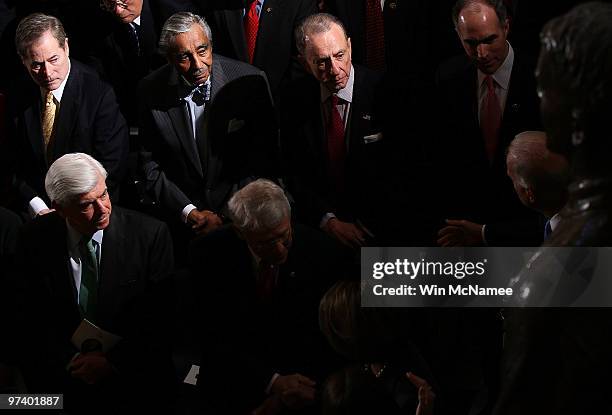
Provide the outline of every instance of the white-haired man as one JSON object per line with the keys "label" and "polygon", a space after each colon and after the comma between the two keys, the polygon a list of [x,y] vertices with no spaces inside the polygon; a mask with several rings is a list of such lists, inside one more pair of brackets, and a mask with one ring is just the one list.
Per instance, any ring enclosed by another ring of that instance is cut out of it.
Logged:
{"label": "white-haired man", "polygon": [[[172,243],[166,224],[138,213],[112,206],[106,184],[106,171],[98,161],[83,153],[70,153],[59,158],[50,167],[45,180],[45,186],[55,212],[43,216],[26,225],[18,244],[16,268],[20,275],[24,325],[40,329],[25,331],[19,339],[23,345],[22,368],[29,390],[43,392],[55,391],[63,393],[66,408],[78,411],[98,409],[112,411],[141,404],[145,394],[167,386],[171,392],[172,372],[169,355],[163,340],[167,297],[156,296],[159,290],[169,284],[173,265]],[[108,350],[89,350],[84,343],[75,345],[71,338],[84,319],[103,329],[121,337],[120,342]]]}
{"label": "white-haired man", "polygon": [[319,301],[326,288],[341,275],[341,258],[333,241],[318,231],[291,223],[291,208],[282,188],[267,180],[259,179],[236,192],[228,203],[228,210],[234,226],[219,230],[193,243],[191,253],[194,274],[203,284],[205,327],[209,328],[202,356],[202,368],[198,382],[206,398],[223,413],[246,413],[258,407],[296,409],[314,403],[316,382],[324,379],[331,352],[318,330],[317,313]]}

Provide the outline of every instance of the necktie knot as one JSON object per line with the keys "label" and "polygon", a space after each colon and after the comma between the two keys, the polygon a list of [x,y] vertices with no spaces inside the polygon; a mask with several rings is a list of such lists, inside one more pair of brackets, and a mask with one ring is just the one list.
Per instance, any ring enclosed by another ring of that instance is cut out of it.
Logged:
{"label": "necktie knot", "polygon": [[485,81],[488,93],[489,92],[494,92],[495,90],[495,82],[492,76],[489,75],[485,77]]}
{"label": "necktie knot", "polygon": [[54,97],[52,91],[48,90],[45,97],[45,102],[46,106],[49,106],[53,104],[54,102]]}

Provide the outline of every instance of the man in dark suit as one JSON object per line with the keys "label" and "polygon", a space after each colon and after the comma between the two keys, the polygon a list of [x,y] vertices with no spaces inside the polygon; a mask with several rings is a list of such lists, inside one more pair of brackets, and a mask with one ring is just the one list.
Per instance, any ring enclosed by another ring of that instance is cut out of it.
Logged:
{"label": "man in dark suit", "polygon": [[222,413],[248,413],[257,407],[266,408],[277,414],[272,408],[295,409],[312,404],[315,398],[315,381],[319,383],[330,368],[326,367],[334,358],[318,329],[317,318],[319,301],[326,289],[339,277],[342,264],[335,243],[318,231],[291,223],[291,207],[282,189],[270,181],[260,178],[235,193],[228,203],[228,211],[233,223],[232,228],[223,228],[192,243],[190,254],[194,276],[202,287],[203,327],[207,328],[203,342],[203,353],[198,384],[205,398]]}
{"label": "man in dark suit", "polygon": [[108,27],[102,36],[94,41],[90,46],[88,63],[97,68],[103,77],[111,83],[116,92],[121,109],[130,126],[136,126],[138,113],[137,88],[138,82],[153,70],[163,65],[163,59],[157,52],[157,45],[161,28],[163,22],[153,11],[148,0],[133,0],[126,2],[109,0],[105,0],[99,3],[102,9],[113,15],[113,21],[108,21]]}
{"label": "man in dark suit", "polygon": [[[249,65],[213,54],[210,29],[204,19],[190,12],[174,14],[165,24],[160,39],[160,48],[170,62],[142,80],[140,87],[141,114],[140,133],[146,188],[168,216],[171,223],[179,223],[179,219],[196,233],[206,233],[221,225],[220,210],[231,194],[256,174],[254,164],[264,162],[256,157],[245,157],[257,145],[258,131],[269,130],[274,124],[274,118],[257,118],[241,114],[243,103],[264,102],[251,109],[252,114],[260,114],[258,107],[266,106],[272,110],[270,95],[264,73]],[[248,78],[248,82],[233,95],[219,92],[233,90],[229,85]],[[216,111],[215,103],[224,101],[225,111]],[[210,131],[216,131],[216,136],[207,136]],[[230,143],[238,143],[229,152]],[[247,142],[254,145],[247,148]],[[178,229],[188,229],[183,225]]]}
{"label": "man in dark suit", "polygon": [[366,68],[351,65],[351,43],[338,19],[328,14],[316,14],[305,19],[296,32],[296,40],[300,53],[313,77],[303,79],[288,88],[283,109],[282,139],[290,177],[290,188],[296,199],[296,210],[299,219],[309,224],[323,229],[334,238],[351,247],[361,246],[372,233],[379,219],[373,210],[375,205],[383,202],[376,200],[378,163],[383,144],[380,121],[376,113],[376,95],[380,77]]}
{"label": "man in dark suit", "polygon": [[[18,315],[21,325],[19,341],[23,352],[20,356],[21,368],[30,391],[64,393],[66,409],[80,413],[85,411],[118,413],[119,409],[168,406],[173,390],[173,373],[167,341],[171,299],[170,280],[173,264],[171,240],[167,227],[163,223],[135,212],[112,207],[105,181],[106,172],[99,162],[84,153],[70,153],[56,160],[47,173],[45,184],[54,212],[36,219],[25,226],[19,240],[15,265],[17,294],[21,298]],[[121,338],[115,345],[93,342],[84,335],[82,344],[72,339],[84,319]]]}
{"label": "man in dark suit", "polygon": [[466,55],[449,60],[439,68],[435,105],[432,109],[432,118],[438,122],[440,139],[434,156],[441,165],[442,178],[447,184],[444,214],[446,218],[460,218],[479,223],[486,223],[483,238],[488,241],[487,232],[497,232],[495,223],[521,222],[535,230],[527,243],[537,244],[541,234],[537,215],[522,205],[516,197],[512,183],[506,174],[505,151],[511,140],[520,132],[539,129],[540,121],[533,62],[513,49],[507,41],[509,26],[505,8],[501,0],[459,0],[454,9],[456,30],[465,50]]}
{"label": "man in dark suit", "polygon": [[94,72],[83,65],[69,58],[68,40],[60,21],[54,17],[36,13],[24,18],[17,29],[16,42],[23,63],[37,86],[22,93],[22,100],[16,104],[18,109],[17,134],[13,149],[15,153],[15,175],[14,184],[23,210],[27,205],[32,215],[48,212],[49,208],[44,200],[44,177],[49,165],[63,154],[78,151],[90,154],[99,159],[109,173],[109,188],[114,198],[125,171],[128,146],[128,133],[124,119],[120,112],[112,88],[100,80]]}
{"label": "man in dark suit", "polygon": [[[540,243],[549,237],[560,221],[559,213],[567,200],[567,189],[569,173],[566,160],[563,156],[549,151],[546,147],[546,133],[534,131],[528,131],[517,135],[508,147],[506,159],[507,173],[512,182],[516,195],[523,205],[541,214]],[[494,225],[494,230],[499,230],[499,235],[490,231],[486,232],[489,239],[483,241],[483,225],[464,220],[449,220],[449,225],[440,232],[441,236],[438,241],[443,246],[467,246],[487,244],[495,246],[528,246],[530,240],[535,238],[528,235],[526,239],[519,224],[511,223],[514,229],[505,229],[499,224]],[[531,229],[526,230],[531,233]]]}
{"label": "man in dark suit", "polygon": [[293,30],[307,16],[316,12],[315,0],[295,0],[291,1],[277,0],[243,0],[225,1],[222,7],[209,0],[194,1],[207,16],[215,36],[215,48],[219,54],[251,64],[266,72],[274,98],[277,98],[282,87],[302,72],[297,59],[297,54],[293,40]]}

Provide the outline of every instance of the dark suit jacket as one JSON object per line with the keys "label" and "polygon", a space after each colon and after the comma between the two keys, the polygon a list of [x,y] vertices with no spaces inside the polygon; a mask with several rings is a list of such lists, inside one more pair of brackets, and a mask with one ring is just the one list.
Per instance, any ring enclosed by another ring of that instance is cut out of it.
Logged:
{"label": "dark suit jacket", "polygon": [[380,75],[363,67],[354,66],[355,74],[353,96],[346,135],[347,152],[345,177],[346,183],[345,195],[339,195],[334,191],[328,168],[327,141],[321,108],[320,87],[318,82],[311,77],[298,81],[289,88],[283,102],[292,103],[283,107],[282,129],[282,144],[288,172],[290,189],[296,200],[296,211],[300,220],[317,226],[326,212],[335,213],[341,220],[350,221],[360,219],[367,222],[370,217],[375,216],[370,202],[374,202],[377,189],[376,182],[384,147],[384,139],[366,144],[364,137],[380,133],[381,129],[377,111],[377,95]]}
{"label": "dark suit jacket", "polygon": [[[142,166],[145,176],[147,189],[156,201],[170,214],[178,218],[183,208],[190,203],[201,209],[219,210],[230,195],[232,190],[239,187],[253,172],[248,165],[236,166],[241,170],[228,172],[223,157],[213,146],[213,142],[219,142],[232,134],[221,137],[199,137],[197,143],[194,139],[186,105],[179,95],[181,84],[179,76],[172,66],[166,65],[151,74],[142,81],[140,87],[141,114],[140,131]],[[256,90],[260,91],[259,95],[267,95],[267,103],[271,108],[271,101],[264,73],[249,65],[214,54],[213,61],[211,87],[211,100],[206,106],[204,117],[208,117],[216,103],[215,99],[220,90],[231,82],[248,75],[258,76],[259,85],[265,84],[263,93],[260,89],[251,89],[251,94]],[[245,92],[244,96],[234,96],[235,108],[240,107],[243,101],[256,101],[263,96],[254,97]],[[238,115],[233,115],[233,109],[228,107],[224,134],[229,131],[232,118],[243,119]],[[257,121],[265,125],[275,123],[274,119]],[[205,118],[204,124],[210,124],[216,121]],[[221,95],[226,99],[226,93]]]}
{"label": "dark suit jacket", "polygon": [[326,289],[337,279],[341,278],[343,264],[335,243],[319,231],[295,224],[293,230],[293,241],[287,261],[279,267],[278,283],[269,305],[258,304],[256,293],[256,273],[253,257],[247,245],[232,228],[223,228],[206,237],[194,241],[190,248],[193,275],[200,285],[203,324],[201,373],[198,384],[206,398],[224,413],[245,413],[260,404],[265,398],[265,390],[275,372],[284,375],[300,373],[320,383],[330,370],[328,366],[334,357],[318,329],[318,304]]}
{"label": "dark suit jacket", "polygon": [[[56,128],[52,154],[53,161],[67,153],[80,152],[87,153],[96,159],[104,166],[108,173],[107,183],[112,196],[116,195],[126,169],[128,146],[128,132],[125,121],[119,110],[113,90],[109,85],[100,80],[95,72],[71,58],[71,69],[63,94],[58,115],[55,121]],[[14,187],[22,204],[21,209],[34,197],[38,196],[45,200],[44,179],[49,166],[45,160],[41,121],[42,98],[38,86],[33,86],[24,95],[18,107],[17,136],[13,147],[15,167]]]}
{"label": "dark suit jacket", "polygon": [[488,224],[518,220],[532,223],[537,230],[537,238],[541,238],[538,214],[524,207],[516,195],[511,181],[506,174],[505,154],[508,145],[518,133],[530,130],[541,130],[541,125],[534,73],[534,64],[516,50],[508,94],[500,130],[498,147],[492,165],[488,160],[478,120],[477,71],[465,55],[454,58],[442,65],[438,71],[436,105],[432,110],[434,120],[438,120],[439,142],[434,157],[443,165],[440,169],[447,184],[445,203],[446,208],[445,217],[467,219],[475,222]]}
{"label": "dark suit jacket", "polygon": [[98,70],[102,78],[108,81],[114,88],[123,114],[131,126],[137,125],[137,86],[139,81],[153,70],[163,65],[166,61],[158,52],[159,33],[164,22],[161,18],[153,13],[148,0],[143,0],[140,24],[138,32],[140,55],[136,54],[130,42],[130,26],[118,21],[109,15],[103,17],[107,18],[108,31],[90,45],[85,62]]}
{"label": "dark suit jacket", "polygon": [[[294,43],[294,27],[304,18],[316,12],[315,1],[311,0],[265,0],[260,17],[253,65],[263,70],[268,77],[272,91],[275,97],[282,85],[286,84],[299,73],[301,69],[295,58],[297,53]],[[207,13],[213,35],[215,51],[221,54],[245,62],[249,62],[244,30],[243,10],[251,2],[243,0],[233,5]],[[205,0],[198,3],[209,3]]]}
{"label": "dark suit jacket", "polygon": [[[383,15],[385,30],[385,54],[388,72],[401,73],[401,77],[410,77],[423,76],[426,70],[433,70],[430,55],[431,51],[429,47],[433,37],[429,17],[430,2],[421,0],[416,1],[386,0],[383,11]],[[330,13],[338,17],[345,26],[351,41],[353,63],[365,65],[366,59],[366,0],[327,0],[325,3]]]}
{"label": "dark suit jacket", "polygon": [[[170,235],[165,224],[147,216],[114,206],[112,211],[110,224],[104,231],[101,255],[96,325],[123,338],[107,355],[119,375],[112,380],[114,386],[129,384],[130,393],[167,387],[173,383],[173,373],[167,346],[168,326],[172,296],[170,276],[173,270],[173,256]],[[77,299],[77,292],[70,266],[67,245],[67,229],[65,221],[56,212],[36,219],[25,226],[19,240],[16,265],[19,272],[17,286],[21,289],[15,293],[20,296],[25,329],[20,340],[23,347],[22,368],[29,390],[43,392],[55,391],[66,393],[66,404],[75,404],[79,399],[78,392],[83,386],[79,381],[72,380],[65,369],[76,350],[69,341],[81,320]]]}

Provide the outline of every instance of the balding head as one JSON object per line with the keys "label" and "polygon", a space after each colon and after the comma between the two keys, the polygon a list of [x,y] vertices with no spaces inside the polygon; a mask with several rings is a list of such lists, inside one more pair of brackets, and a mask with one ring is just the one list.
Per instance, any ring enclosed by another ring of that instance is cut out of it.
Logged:
{"label": "balding head", "polygon": [[567,161],[563,156],[549,151],[546,145],[546,134],[538,131],[528,131],[517,135],[508,148],[506,160],[507,164],[507,173],[513,182],[516,193],[523,204],[541,212],[547,216],[551,216],[560,210],[565,203],[567,196],[567,187],[569,179],[569,174]]}

